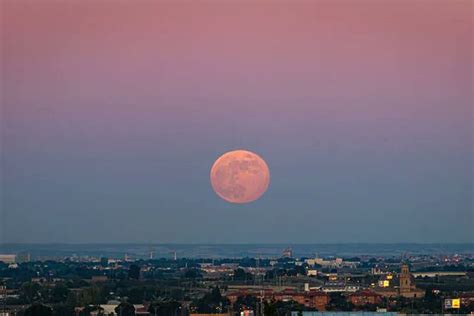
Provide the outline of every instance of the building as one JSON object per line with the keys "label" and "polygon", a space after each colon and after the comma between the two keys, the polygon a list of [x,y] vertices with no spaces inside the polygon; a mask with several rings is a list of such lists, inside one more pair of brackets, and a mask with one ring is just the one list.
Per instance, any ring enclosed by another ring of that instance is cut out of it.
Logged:
{"label": "building", "polygon": [[257,290],[259,289],[252,289],[244,288],[246,289],[241,289],[236,291],[232,291],[226,294],[225,296],[229,301],[232,305],[235,304],[239,297],[241,297],[252,296],[260,299],[263,296],[264,299],[269,299],[273,297],[274,291],[271,289]]}
{"label": "building", "polygon": [[91,279],[91,283],[101,283],[106,282],[108,281],[108,277],[104,275],[100,275],[98,276],[92,276]]}
{"label": "building", "polygon": [[14,254],[0,254],[0,262],[2,262],[6,264],[12,264],[16,263],[16,257],[18,257]]}
{"label": "building", "polygon": [[399,295],[403,297],[410,298],[420,298],[424,297],[425,293],[423,290],[416,288],[413,277],[410,273],[408,265],[404,264],[401,267],[401,271],[399,277]]}
{"label": "building", "polygon": [[[114,309],[120,304],[101,304],[103,305],[99,305],[98,309],[95,311],[91,312],[91,316],[105,315],[108,316],[116,316],[117,314]],[[135,315],[140,316],[148,316],[149,314],[147,307],[147,306],[140,304],[136,304],[135,306],[134,304],[135,311]]]}
{"label": "building", "polygon": [[329,295],[323,292],[319,291],[312,290],[307,292],[296,292],[292,290],[286,290],[281,292],[273,294],[273,300],[278,301],[294,301],[307,307],[312,308],[316,308],[321,311],[324,311],[326,308],[326,306],[329,302]]}
{"label": "building", "polygon": [[239,268],[238,264],[226,264],[216,265],[204,263],[205,264],[200,264],[200,270],[205,273],[210,275],[214,275],[217,277],[221,277],[219,276],[225,275],[229,276],[233,274],[235,270]]}
{"label": "building", "polygon": [[261,298],[266,301],[294,301],[307,307],[313,308],[317,308],[319,310],[325,310],[326,306],[329,302],[329,295],[323,292],[316,290],[309,289],[309,291],[301,292],[297,291],[293,289],[286,289],[280,292],[276,292],[270,289],[266,289],[264,290],[256,291],[242,290],[234,292],[229,292],[226,297],[232,305],[236,302],[239,297],[253,296],[259,299]]}
{"label": "building", "polygon": [[465,293],[460,294],[461,306],[468,306],[474,304],[474,292],[467,292]]}
{"label": "building", "polygon": [[389,274],[385,274],[379,279],[378,284],[378,286],[384,288],[390,287],[391,283],[392,285],[394,281],[393,279],[393,275]]}
{"label": "building", "polygon": [[408,265],[402,263],[401,270],[398,276],[398,287],[394,285],[397,284],[396,279],[394,279],[392,275],[383,276],[379,282],[378,287],[374,289],[375,292],[385,297],[394,297],[401,296],[407,298],[421,298],[425,296],[425,291],[420,289],[416,287],[413,276],[410,273]]}
{"label": "building", "polygon": [[316,258],[305,259],[305,263],[309,265],[311,267],[317,265],[325,267],[338,267],[347,266],[352,267],[356,265],[356,262],[344,262],[343,258],[338,258],[327,260],[318,257]]}
{"label": "building", "polygon": [[382,302],[382,296],[372,291],[366,290],[362,291],[360,291],[349,295],[347,300],[356,306],[373,305],[374,305],[378,304]]}
{"label": "building", "polygon": [[348,284],[344,281],[329,281],[331,282],[327,282],[321,287],[321,291],[326,292],[324,293],[339,292],[357,292],[360,288],[361,287],[355,284]]}
{"label": "building", "polygon": [[460,277],[464,277],[468,275],[468,272],[464,271],[435,271],[431,272],[424,272],[412,273],[412,274],[415,278],[418,277],[423,277],[421,278],[427,277],[431,278],[443,276]]}

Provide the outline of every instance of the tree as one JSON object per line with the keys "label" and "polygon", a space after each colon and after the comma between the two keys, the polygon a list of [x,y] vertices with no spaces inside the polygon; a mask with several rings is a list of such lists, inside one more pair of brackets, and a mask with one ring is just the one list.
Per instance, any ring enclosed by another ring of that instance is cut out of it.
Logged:
{"label": "tree", "polygon": [[276,302],[265,302],[264,305],[264,315],[269,316],[277,316],[277,309],[275,303]]}
{"label": "tree", "polygon": [[143,302],[143,301],[147,299],[146,294],[146,287],[140,286],[142,287],[131,287],[127,292],[126,296],[128,297],[127,301],[133,304],[139,304]]}
{"label": "tree", "polygon": [[140,267],[137,265],[133,264],[129,267],[128,276],[131,280],[132,279],[138,280],[140,277]]}
{"label": "tree", "polygon": [[37,303],[35,303],[27,308],[24,313],[24,316],[52,316],[52,309],[49,307],[45,305]]}
{"label": "tree", "polygon": [[148,311],[150,314],[150,316],[163,316],[176,315],[181,308],[181,304],[179,302],[173,301],[161,301],[157,302],[153,302],[149,307]]}
{"label": "tree", "polygon": [[225,312],[229,303],[228,300],[221,295],[219,287],[214,287],[211,291],[205,294],[203,298],[194,302],[193,303],[193,307],[200,313],[206,313]]}
{"label": "tree", "polygon": [[53,316],[69,316],[74,315],[74,307],[66,304],[62,304],[58,305],[55,305],[53,308]]}
{"label": "tree", "polygon": [[354,308],[354,306],[351,302],[347,301],[346,297],[341,293],[330,293],[330,302],[327,307],[328,312],[329,311],[352,311]]}
{"label": "tree", "polygon": [[252,280],[253,278],[252,274],[251,273],[247,273],[241,268],[239,268],[234,271],[234,280],[238,280],[243,281]]}
{"label": "tree", "polygon": [[60,284],[57,284],[51,289],[50,294],[50,301],[54,303],[58,303],[66,301],[70,292],[66,285],[62,283],[58,283]]}
{"label": "tree", "polygon": [[104,301],[104,296],[100,288],[96,286],[91,287],[83,289],[79,292],[77,299],[77,303],[81,306],[93,305],[97,305],[103,303]]}
{"label": "tree", "polygon": [[255,296],[249,295],[245,295],[247,296],[239,296],[236,301],[234,305],[234,310],[239,311],[243,310],[244,309],[250,309],[255,310],[257,309],[258,301],[259,301]]}
{"label": "tree", "polygon": [[31,304],[36,301],[40,300],[42,296],[41,291],[42,293],[43,289],[40,284],[39,284],[35,282],[26,282],[28,283],[24,283],[21,287],[21,299],[26,302]]}
{"label": "tree", "polygon": [[301,304],[291,300],[289,301],[273,301],[269,303],[266,302],[264,306],[264,312],[266,316],[268,315],[272,316],[289,315],[293,312],[298,312],[299,315],[303,311],[310,311],[316,309],[309,308]]}
{"label": "tree", "polygon": [[115,309],[115,313],[116,311],[117,316],[135,316],[135,310],[134,306],[130,303],[126,302],[121,302]]}
{"label": "tree", "polygon": [[97,315],[98,316],[102,316],[104,315],[103,308],[97,305],[88,305],[82,309],[79,315],[80,316],[90,316],[94,311]]}
{"label": "tree", "polygon": [[185,278],[194,279],[198,278],[202,276],[199,271],[200,270],[194,269],[190,269],[186,271],[184,275]]}
{"label": "tree", "polygon": [[100,265],[103,267],[107,267],[108,265],[108,258],[104,257],[103,256],[100,260]]}

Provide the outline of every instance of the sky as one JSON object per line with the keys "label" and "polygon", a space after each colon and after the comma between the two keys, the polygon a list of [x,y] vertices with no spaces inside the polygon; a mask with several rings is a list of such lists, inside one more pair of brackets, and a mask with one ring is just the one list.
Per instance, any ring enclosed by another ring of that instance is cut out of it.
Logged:
{"label": "sky", "polygon": [[[147,243],[265,243],[416,242],[421,243],[474,242],[473,137],[473,2],[468,0],[254,1],[117,1],[1,0],[1,192],[0,243],[97,243],[118,242]],[[209,179],[210,167],[221,154],[233,149],[247,149],[260,155],[270,167],[271,181],[268,190],[259,200],[245,205],[226,203],[213,192]]]}

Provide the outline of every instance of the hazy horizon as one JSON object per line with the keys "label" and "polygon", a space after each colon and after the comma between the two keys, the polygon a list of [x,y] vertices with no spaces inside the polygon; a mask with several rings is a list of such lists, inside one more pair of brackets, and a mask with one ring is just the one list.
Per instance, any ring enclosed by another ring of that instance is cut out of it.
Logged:
{"label": "hazy horizon", "polygon": [[259,257],[276,258],[281,257],[283,250],[290,247],[295,257],[313,257],[318,256],[327,257],[336,256],[340,257],[369,256],[398,257],[424,255],[455,255],[472,254],[474,250],[474,244],[358,244],[352,243],[336,244],[233,244],[115,244],[16,244],[10,245],[6,244],[0,245],[0,253],[12,253],[22,255],[28,254],[35,259],[45,260],[54,258],[81,257],[108,257],[121,258],[125,256],[144,259],[150,258],[150,253],[154,253],[154,258],[169,258],[175,255],[180,258],[208,258]]}
{"label": "hazy horizon", "polygon": [[[0,243],[141,243],[259,244],[342,243],[474,243],[473,78],[473,1],[381,1],[235,2],[200,1],[192,2],[149,1],[5,1],[0,1],[1,87]],[[210,187],[209,172],[214,162],[222,153],[241,148],[257,153],[267,162],[271,174],[268,190],[255,202],[238,205],[221,200]]]}

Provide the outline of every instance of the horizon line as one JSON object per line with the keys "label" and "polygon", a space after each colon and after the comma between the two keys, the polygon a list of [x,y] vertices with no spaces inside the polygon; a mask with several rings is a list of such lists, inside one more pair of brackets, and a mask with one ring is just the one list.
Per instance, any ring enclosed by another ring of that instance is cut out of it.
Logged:
{"label": "horizon line", "polygon": [[294,245],[474,245],[474,241],[472,242],[405,242],[349,242],[319,242],[311,243],[289,242],[276,242],[272,243],[262,242],[225,242],[221,243],[205,242],[194,243],[192,242],[0,242],[0,246],[9,245],[213,245],[217,246],[234,245],[285,245],[289,246]]}

